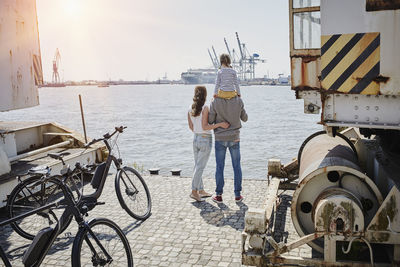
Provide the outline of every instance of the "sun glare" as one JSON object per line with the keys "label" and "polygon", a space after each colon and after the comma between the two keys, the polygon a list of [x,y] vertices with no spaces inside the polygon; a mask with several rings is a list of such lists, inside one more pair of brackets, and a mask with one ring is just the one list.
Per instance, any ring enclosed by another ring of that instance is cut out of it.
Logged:
{"label": "sun glare", "polygon": [[80,15],[81,7],[81,2],[77,0],[64,0],[64,8],[66,15],[67,15],[71,17],[76,17]]}

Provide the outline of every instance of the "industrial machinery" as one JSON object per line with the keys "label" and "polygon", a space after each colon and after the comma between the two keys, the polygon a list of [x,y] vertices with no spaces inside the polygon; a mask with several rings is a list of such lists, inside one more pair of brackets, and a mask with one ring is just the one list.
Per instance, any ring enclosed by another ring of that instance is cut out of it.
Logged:
{"label": "industrial machinery", "polygon": [[[304,113],[321,114],[321,122],[325,130],[313,134],[301,144],[296,160],[284,166],[276,158],[268,161],[269,184],[264,205],[259,209],[249,208],[245,218],[245,228],[242,235],[242,263],[248,265],[266,266],[270,265],[343,266],[375,265],[400,266],[400,52],[400,0],[381,1],[377,0],[289,0],[290,30],[291,83],[297,98],[304,100]],[[278,194],[287,189],[294,190],[291,199],[291,223],[299,236],[296,240],[286,243],[274,238],[274,224],[280,204]],[[287,254],[307,243],[312,248],[314,257],[292,257]],[[368,257],[361,256],[366,249]]]}

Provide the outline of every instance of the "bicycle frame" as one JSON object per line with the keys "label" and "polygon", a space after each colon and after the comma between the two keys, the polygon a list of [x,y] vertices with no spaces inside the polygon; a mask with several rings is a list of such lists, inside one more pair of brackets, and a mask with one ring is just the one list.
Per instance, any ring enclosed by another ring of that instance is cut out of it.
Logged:
{"label": "bicycle frame", "polygon": [[107,177],[109,172],[110,166],[111,168],[112,163],[114,163],[116,168],[117,168],[117,175],[121,168],[121,159],[117,159],[114,155],[111,154],[112,149],[107,139],[103,140],[109,152],[109,154],[106,160],[106,166],[102,175],[102,176],[98,189],[93,193],[89,195],[85,196],[85,198],[88,197],[97,199],[101,196],[105,183]]}

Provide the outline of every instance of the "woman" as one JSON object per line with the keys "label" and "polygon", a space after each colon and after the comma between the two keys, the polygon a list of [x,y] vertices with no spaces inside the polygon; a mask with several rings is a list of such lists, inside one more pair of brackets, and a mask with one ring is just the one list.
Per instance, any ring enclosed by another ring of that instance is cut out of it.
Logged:
{"label": "woman", "polygon": [[202,176],[205,167],[208,161],[210,155],[212,144],[212,135],[210,130],[220,127],[225,128],[229,128],[229,123],[223,122],[211,125],[208,124],[208,116],[209,110],[206,104],[204,106],[207,94],[206,88],[203,86],[196,86],[192,105],[188,112],[188,123],[189,127],[194,133],[193,148],[195,164],[192,182],[192,192],[189,196],[199,202],[205,197],[210,197],[211,195],[204,190]]}

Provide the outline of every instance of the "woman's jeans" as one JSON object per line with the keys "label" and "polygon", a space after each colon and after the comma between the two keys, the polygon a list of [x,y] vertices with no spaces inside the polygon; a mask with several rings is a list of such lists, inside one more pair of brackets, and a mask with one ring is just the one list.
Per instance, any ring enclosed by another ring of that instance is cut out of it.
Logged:
{"label": "woman's jeans", "polygon": [[242,173],[240,161],[240,142],[226,141],[215,141],[216,170],[216,175],[215,173],[216,181],[216,194],[221,196],[223,192],[224,182],[224,172],[226,149],[228,148],[230,152],[234,174],[234,189],[235,197],[239,197],[241,195],[242,185]]}
{"label": "woman's jeans", "polygon": [[192,190],[204,190],[202,175],[208,161],[211,152],[212,144],[212,135],[202,134],[195,134],[193,142],[193,148],[195,164],[194,169],[192,181]]}

